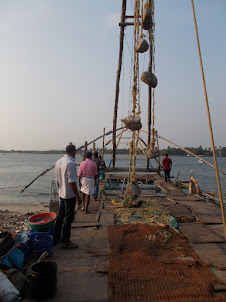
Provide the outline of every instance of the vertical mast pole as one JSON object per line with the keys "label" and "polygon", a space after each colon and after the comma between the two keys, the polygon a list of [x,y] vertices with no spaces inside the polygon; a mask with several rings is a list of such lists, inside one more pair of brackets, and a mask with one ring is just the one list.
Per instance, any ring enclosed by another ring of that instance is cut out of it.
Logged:
{"label": "vertical mast pole", "polygon": [[[148,92],[148,134],[147,145],[148,147],[151,141],[151,119],[152,101],[152,89],[149,85]],[[148,71],[151,72],[152,72],[152,55],[153,50],[152,43],[152,26],[149,31],[149,66]],[[149,159],[147,156],[147,166],[146,164],[147,172],[149,169]],[[149,0],[149,4],[152,8],[152,0]]]}
{"label": "vertical mast pole", "polygon": [[86,158],[87,146],[88,145],[87,141],[85,141],[83,153],[83,162]]}
{"label": "vertical mast pole", "polygon": [[95,148],[95,142],[93,142],[93,145],[92,152],[94,158]]}
{"label": "vertical mast pole", "polygon": [[120,33],[120,40],[119,57],[117,73],[116,85],[115,96],[114,116],[113,123],[113,154],[112,158],[113,168],[115,168],[115,164],[116,148],[116,136],[117,116],[118,107],[119,89],[120,79],[121,73],[122,61],[122,57],[124,42],[124,26],[126,10],[126,4],[127,0],[122,0],[121,22]]}
{"label": "vertical mast pole", "polygon": [[105,140],[105,128],[103,128],[103,137],[102,150],[102,156],[104,159],[104,154]]}

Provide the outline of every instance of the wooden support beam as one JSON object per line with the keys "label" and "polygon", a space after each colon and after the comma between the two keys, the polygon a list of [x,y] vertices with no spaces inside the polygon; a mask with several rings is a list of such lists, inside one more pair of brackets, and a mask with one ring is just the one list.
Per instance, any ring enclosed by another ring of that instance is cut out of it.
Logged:
{"label": "wooden support beam", "polygon": [[[121,22],[120,21],[119,26],[123,27],[128,26],[134,26],[134,23],[132,22]],[[140,21],[139,24],[141,25]]]}
{"label": "wooden support beam", "polygon": [[[109,172],[128,172],[128,169],[130,168],[126,167],[108,167],[106,171]],[[157,174],[158,170],[157,168],[147,168],[149,169],[143,168],[136,168],[135,171],[138,172],[156,172]]]}
{"label": "wooden support beam", "polygon": [[[113,124],[113,139],[112,137],[113,143],[113,154],[112,159],[113,167],[115,167],[116,146],[116,135],[117,117],[118,105],[120,80],[122,63],[122,56],[124,44],[124,26],[121,26],[120,29],[120,41],[119,54],[119,58],[118,65],[116,82],[115,99],[114,113]],[[124,23],[125,21],[126,9],[127,0],[122,0],[122,6],[121,19],[121,23]]]}
{"label": "wooden support beam", "polygon": [[72,223],[71,227],[74,228],[90,227],[97,227],[101,225],[99,222],[93,222],[79,223],[75,222],[77,223]]}

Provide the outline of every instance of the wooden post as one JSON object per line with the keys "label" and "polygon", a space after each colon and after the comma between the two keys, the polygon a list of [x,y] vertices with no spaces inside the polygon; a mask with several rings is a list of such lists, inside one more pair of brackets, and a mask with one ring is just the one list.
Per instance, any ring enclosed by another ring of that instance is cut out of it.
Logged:
{"label": "wooden post", "polygon": [[105,127],[103,130],[103,138],[102,151],[102,157],[104,160],[104,154],[105,140]]}
{"label": "wooden post", "polygon": [[[158,174],[160,175],[161,166],[160,159],[160,151],[159,151],[158,164]],[[159,150],[159,144],[158,140],[157,131],[155,133],[156,138],[157,148]]]}
{"label": "wooden post", "polygon": [[83,153],[83,162],[86,158],[87,146],[87,141],[85,141]]}
{"label": "wooden post", "polygon": [[[148,92],[148,134],[147,145],[149,146],[151,139],[151,119],[152,101],[152,89],[149,85]],[[149,33],[149,66],[148,71],[151,72],[152,72],[152,54],[153,50],[152,43],[152,28],[150,28]],[[149,159],[147,156],[147,163],[146,168],[147,166],[147,172],[149,169]],[[152,0],[149,0],[149,5],[151,5]]]}
{"label": "wooden post", "polygon": [[93,157],[94,159],[95,146],[95,142],[93,142],[93,146],[92,151]]}
{"label": "wooden post", "polygon": [[[125,26],[123,24],[120,28],[120,41],[119,54],[119,58],[118,65],[116,82],[115,99],[114,113],[113,124],[113,153],[112,158],[113,168],[115,168],[115,164],[116,148],[116,136],[117,116],[118,107],[119,89],[120,79],[121,73],[122,61],[122,57],[124,42],[124,30]],[[126,22],[125,21],[126,7],[127,0],[122,0],[121,22],[122,23]]]}

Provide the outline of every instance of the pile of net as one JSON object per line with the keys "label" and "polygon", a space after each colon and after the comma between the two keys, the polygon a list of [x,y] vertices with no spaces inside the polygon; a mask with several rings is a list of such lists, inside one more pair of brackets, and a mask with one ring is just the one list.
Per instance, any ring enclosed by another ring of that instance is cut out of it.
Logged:
{"label": "pile of net", "polygon": [[139,224],[137,223],[145,224],[165,226],[169,226],[173,228],[174,229],[178,229],[178,224],[174,217],[170,216],[170,211],[165,207],[158,204],[159,199],[149,199],[151,198],[143,200],[143,205],[139,208],[119,208],[114,210],[116,224]]}

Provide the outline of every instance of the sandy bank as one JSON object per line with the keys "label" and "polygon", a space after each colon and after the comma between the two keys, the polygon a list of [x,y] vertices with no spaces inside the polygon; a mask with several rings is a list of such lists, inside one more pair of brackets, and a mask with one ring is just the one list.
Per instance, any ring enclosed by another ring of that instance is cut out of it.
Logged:
{"label": "sandy bank", "polygon": [[0,211],[16,212],[17,213],[24,214],[32,212],[48,212],[49,210],[49,206],[47,205],[40,206],[38,205],[34,205],[16,204],[11,204],[5,203],[7,204],[0,204]]}

